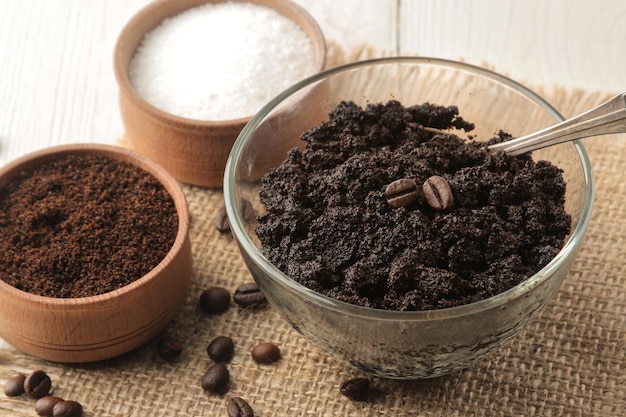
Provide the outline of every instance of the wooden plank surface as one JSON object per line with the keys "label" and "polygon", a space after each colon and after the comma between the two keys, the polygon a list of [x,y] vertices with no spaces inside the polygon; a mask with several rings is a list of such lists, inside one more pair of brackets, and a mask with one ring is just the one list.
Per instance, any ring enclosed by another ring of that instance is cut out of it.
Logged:
{"label": "wooden plank surface", "polygon": [[[583,0],[515,0],[499,2],[484,0],[467,1],[456,0],[296,0],[317,19],[329,40],[347,50],[366,44],[378,51],[462,59],[475,64],[486,64],[519,80],[533,84],[551,85],[556,84],[570,88],[620,92],[626,85],[626,24],[626,3],[622,0],[604,0],[600,3]],[[71,142],[114,142],[124,134],[117,103],[117,88],[112,70],[112,52],[118,34],[128,19],[149,0],[0,0],[0,165],[30,151],[55,144]]]}
{"label": "wooden plank surface", "polygon": [[491,1],[487,0],[470,1],[458,0],[417,0],[401,2],[399,47],[402,52],[417,52],[421,55],[463,60],[479,65],[486,63],[497,71],[510,76],[518,81],[549,86],[554,85],[591,91],[619,92],[626,89],[626,2],[622,0],[605,0],[598,2],[583,0],[556,1],[530,0]]}

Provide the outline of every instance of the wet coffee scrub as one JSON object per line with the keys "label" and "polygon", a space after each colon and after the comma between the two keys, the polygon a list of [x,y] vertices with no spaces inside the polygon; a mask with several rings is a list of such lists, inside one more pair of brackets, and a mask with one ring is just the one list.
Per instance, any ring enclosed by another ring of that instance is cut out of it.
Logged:
{"label": "wet coffee scrub", "polygon": [[92,296],[112,291],[133,282],[146,274],[160,263],[172,247],[178,231],[178,218],[174,202],[163,185],[153,176],[137,166],[102,155],[66,155],[27,171],[23,171],[0,189],[0,266],[0,279],[21,290],[38,295],[61,298],[74,298]]}
{"label": "wet coffee scrub", "polygon": [[335,299],[367,307],[391,310],[432,310],[467,304],[496,295],[524,281],[543,267],[559,252],[571,228],[571,218],[564,208],[565,186],[561,170],[547,161],[535,161],[528,155],[515,156],[489,151],[487,145],[512,138],[508,133],[498,132],[487,143],[463,139],[454,134],[455,130],[471,131],[474,126],[460,117],[457,107],[428,104],[406,107],[395,100],[361,107],[351,102],[343,102],[332,111],[327,121],[303,134],[306,147],[303,151],[295,149],[289,153],[287,160],[264,177],[259,197],[268,210],[259,220],[257,231],[264,255],[282,271],[305,286]]}

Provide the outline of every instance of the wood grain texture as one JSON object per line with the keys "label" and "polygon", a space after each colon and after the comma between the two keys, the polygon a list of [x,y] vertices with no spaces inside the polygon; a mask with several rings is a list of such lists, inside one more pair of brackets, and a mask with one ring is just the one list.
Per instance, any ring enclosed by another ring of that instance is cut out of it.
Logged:
{"label": "wood grain texture", "polygon": [[29,151],[56,144],[74,142],[113,142],[122,132],[117,103],[117,92],[112,69],[112,49],[118,33],[133,8],[126,6],[124,1],[114,2],[86,2],[78,0],[62,1],[38,1],[0,2],[0,26],[2,31],[0,43],[0,163],[5,163]]}
{"label": "wood grain texture", "polygon": [[624,51],[626,39],[626,2],[619,0],[606,0],[600,3],[581,0],[562,1],[520,0],[501,2],[482,0],[469,2],[460,0],[418,0],[401,2],[400,19],[400,50],[404,53],[417,52],[422,55],[464,60],[479,65],[486,64],[497,71],[508,75],[519,81],[533,84],[554,85],[591,91],[620,92],[626,87],[626,55]]}
{"label": "wood grain texture", "polygon": [[[619,92],[626,86],[626,55],[623,51],[626,38],[626,2],[619,0],[605,0],[600,4],[583,0],[513,0],[508,2],[447,0],[295,0],[316,18],[329,40],[347,50],[366,44],[379,51],[459,59],[481,65],[485,64],[518,80],[533,85],[556,85],[593,91]],[[124,133],[118,104],[117,89],[112,69],[112,53],[119,32],[134,13],[150,0],[119,0],[97,1],[71,0],[21,0],[17,1],[0,1],[0,164],[4,164],[22,154],[54,144],[77,142],[115,143]]]}

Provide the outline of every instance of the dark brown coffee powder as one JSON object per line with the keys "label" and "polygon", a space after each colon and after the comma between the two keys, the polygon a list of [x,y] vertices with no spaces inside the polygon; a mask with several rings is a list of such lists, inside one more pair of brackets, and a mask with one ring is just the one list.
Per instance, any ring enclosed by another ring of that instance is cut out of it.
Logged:
{"label": "dark brown coffee powder", "polygon": [[38,295],[62,298],[86,297],[109,292],[133,282],[154,268],[165,256],[173,245],[178,230],[178,219],[174,202],[165,188],[155,177],[131,163],[118,161],[105,156],[69,155],[20,174],[0,190],[0,279],[17,288]]}

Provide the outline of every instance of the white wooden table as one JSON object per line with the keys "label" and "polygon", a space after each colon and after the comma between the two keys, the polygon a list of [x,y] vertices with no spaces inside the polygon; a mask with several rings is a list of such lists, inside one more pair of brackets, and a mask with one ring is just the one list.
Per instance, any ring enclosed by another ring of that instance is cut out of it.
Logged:
{"label": "white wooden table", "polygon": [[[459,59],[479,65],[486,65],[519,81],[535,85],[558,85],[563,87],[616,93],[626,89],[626,2],[622,0],[603,0],[599,2],[584,0],[515,0],[503,1],[481,0],[296,0],[316,18],[329,40],[349,50],[365,43],[378,51]],[[114,143],[124,132],[117,104],[117,88],[112,69],[112,52],[119,32],[129,18],[150,0],[0,0],[0,165],[30,151],[51,145],[74,142],[95,142]]]}

